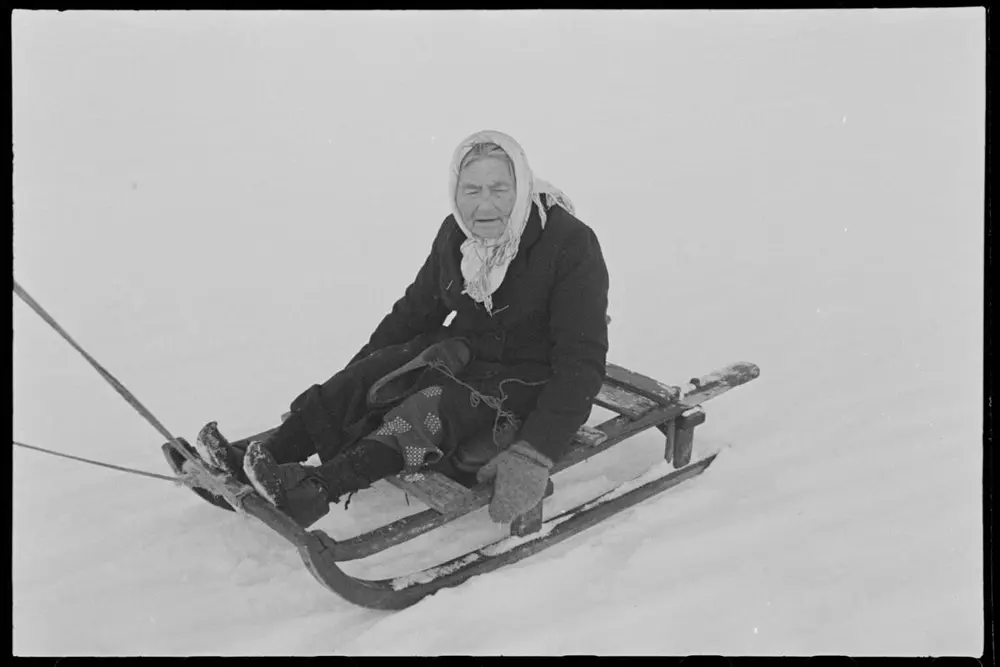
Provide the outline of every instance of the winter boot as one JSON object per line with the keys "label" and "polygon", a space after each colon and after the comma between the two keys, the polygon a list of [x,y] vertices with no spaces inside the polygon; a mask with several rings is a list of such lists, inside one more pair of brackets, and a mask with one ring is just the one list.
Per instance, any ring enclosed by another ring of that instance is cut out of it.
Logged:
{"label": "winter boot", "polygon": [[237,479],[243,483],[249,483],[243,472],[241,464],[245,454],[245,446],[233,445],[221,434],[215,421],[210,421],[199,432],[196,440],[195,447],[202,460],[224,473]]}
{"label": "winter boot", "polygon": [[[243,463],[249,442],[243,441],[231,443],[218,430],[217,422],[213,421],[205,425],[200,431],[196,440],[196,449],[202,459],[217,469],[237,479],[243,483],[248,484],[243,468]],[[303,462],[316,452],[310,438],[302,424],[302,415],[293,412],[263,441],[263,445],[278,463]]]}
{"label": "winter boot", "polygon": [[331,503],[337,503],[342,496],[369,487],[374,481],[402,471],[403,465],[402,456],[394,449],[376,441],[364,440],[326,464],[316,467],[292,463],[280,464],[260,442],[251,442],[243,462],[244,471],[251,484],[259,494],[302,526],[306,528],[327,514]]}
{"label": "winter boot", "polygon": [[[192,491],[206,501],[217,507],[229,511],[233,511],[233,509],[225,499],[210,492],[206,489],[198,486],[192,486]],[[167,455],[170,460],[170,464],[175,473],[179,476],[185,474],[187,459],[177,449],[170,447]],[[199,452],[183,438],[178,437],[176,440],[185,450],[196,458],[199,458]]]}

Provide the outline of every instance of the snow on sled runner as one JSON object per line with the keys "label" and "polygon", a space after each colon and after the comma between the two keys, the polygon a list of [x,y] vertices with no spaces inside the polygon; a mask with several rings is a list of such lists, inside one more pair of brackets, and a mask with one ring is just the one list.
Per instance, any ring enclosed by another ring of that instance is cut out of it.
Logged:
{"label": "snow on sled runner", "polygon": [[260,520],[296,547],[307,568],[319,582],[351,603],[375,609],[404,609],[439,589],[459,585],[469,578],[521,560],[578,533],[608,517],[702,473],[714,461],[716,454],[691,462],[694,428],[706,420],[700,404],[759,376],[758,366],[741,361],[694,380],[685,391],[608,363],[605,383],[593,403],[619,414],[596,427],[580,427],[567,454],[551,469],[553,475],[604,451],[641,432],[655,427],[665,435],[665,459],[674,469],[657,477],[655,469],[575,508],[546,519],[542,515],[542,502],[510,524],[511,536],[431,568],[391,579],[370,580],[348,576],[337,563],[363,558],[408,541],[489,504],[493,489],[490,483],[467,486],[432,470],[387,478],[389,482],[426,503],[430,508],[352,538],[336,541],[321,530],[306,530],[249,487],[210,468],[197,457],[183,456],[170,441],[161,446],[171,468],[205,500],[225,509],[235,508]]}

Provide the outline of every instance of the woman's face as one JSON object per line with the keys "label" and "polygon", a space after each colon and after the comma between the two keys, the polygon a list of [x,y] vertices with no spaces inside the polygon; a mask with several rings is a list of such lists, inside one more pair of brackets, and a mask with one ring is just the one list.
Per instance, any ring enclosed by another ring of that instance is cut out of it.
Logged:
{"label": "woman's face", "polygon": [[467,227],[474,236],[486,239],[495,239],[501,236],[507,225],[516,197],[514,178],[511,168],[507,160],[497,157],[483,157],[474,160],[463,168],[459,175],[456,196],[457,207]]}

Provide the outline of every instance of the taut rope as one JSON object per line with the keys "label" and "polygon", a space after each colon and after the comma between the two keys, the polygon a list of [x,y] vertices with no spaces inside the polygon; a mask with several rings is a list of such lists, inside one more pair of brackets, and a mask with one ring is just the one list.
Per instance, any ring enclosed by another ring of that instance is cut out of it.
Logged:
{"label": "taut rope", "polygon": [[[137,398],[78,344],[71,337],[15,280],[13,284],[13,292],[59,334],[65,340],[85,358],[97,371],[116,391],[130,405],[149,423],[162,435],[167,438],[177,451],[189,461],[196,461],[195,457],[184,447],[180,443],[152,413],[139,402]],[[35,447],[30,447],[21,443],[13,444],[72,458],[78,458]],[[79,459],[94,464],[119,469],[123,468],[84,459]],[[153,476],[154,474],[128,470],[132,472]]]}

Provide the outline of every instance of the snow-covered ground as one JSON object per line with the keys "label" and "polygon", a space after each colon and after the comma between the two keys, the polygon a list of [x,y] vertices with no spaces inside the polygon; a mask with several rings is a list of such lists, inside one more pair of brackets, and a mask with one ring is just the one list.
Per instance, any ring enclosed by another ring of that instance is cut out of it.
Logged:
{"label": "snow-covered ground", "polygon": [[[181,487],[21,449],[13,451],[13,649],[17,655],[500,654],[982,655],[983,649],[982,475],[984,10],[633,13],[14,13],[13,20],[15,278],[174,432],[190,438],[211,418],[233,437],[270,427],[300,390],[331,375],[352,356],[415,273],[447,208],[446,169],[454,143],[478,128],[499,128],[521,141],[536,172],[565,190],[602,242],[611,272],[611,360],[674,384],[740,359],[759,364],[761,378],[709,403],[696,447],[723,451],[707,473],[534,557],[392,613],[355,608],[319,587],[286,544],[259,524],[212,508]],[[26,306],[14,299],[14,439],[164,474],[160,437]],[[659,459],[660,440],[649,434],[555,478],[560,499],[587,499],[638,475]],[[357,570],[381,575],[408,572],[501,536],[481,511]],[[399,491],[379,484],[323,520],[322,527],[342,537],[412,511]]]}

